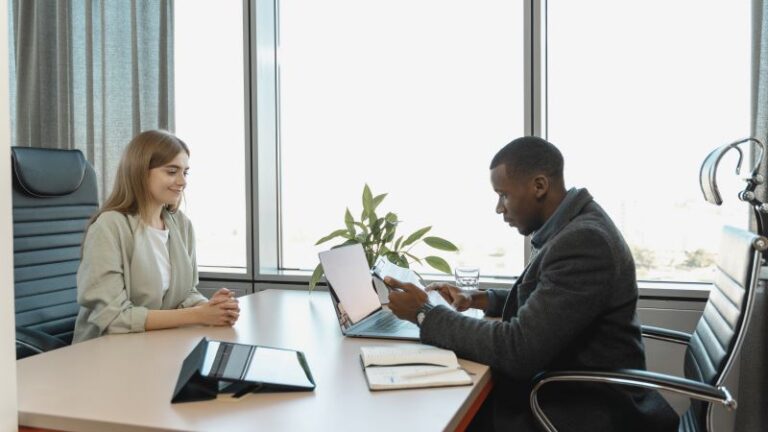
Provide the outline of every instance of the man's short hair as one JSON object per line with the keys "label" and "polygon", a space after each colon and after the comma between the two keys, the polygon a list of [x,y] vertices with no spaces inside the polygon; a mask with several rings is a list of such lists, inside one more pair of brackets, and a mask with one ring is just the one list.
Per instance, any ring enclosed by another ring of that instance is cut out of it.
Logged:
{"label": "man's short hair", "polygon": [[490,169],[493,169],[500,165],[505,165],[508,176],[530,176],[538,174],[544,174],[554,178],[563,178],[563,169],[564,163],[562,154],[553,144],[539,137],[533,136],[525,136],[512,141],[501,149],[492,159]]}

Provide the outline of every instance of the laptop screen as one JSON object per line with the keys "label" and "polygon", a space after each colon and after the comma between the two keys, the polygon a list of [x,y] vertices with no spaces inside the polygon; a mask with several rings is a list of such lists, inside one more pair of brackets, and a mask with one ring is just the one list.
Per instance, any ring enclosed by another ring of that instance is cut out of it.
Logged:
{"label": "laptop screen", "polygon": [[321,252],[319,256],[325,275],[338,299],[340,308],[349,316],[350,321],[354,324],[377,310],[381,307],[378,296],[372,287],[372,279],[367,261],[362,246],[357,244]]}

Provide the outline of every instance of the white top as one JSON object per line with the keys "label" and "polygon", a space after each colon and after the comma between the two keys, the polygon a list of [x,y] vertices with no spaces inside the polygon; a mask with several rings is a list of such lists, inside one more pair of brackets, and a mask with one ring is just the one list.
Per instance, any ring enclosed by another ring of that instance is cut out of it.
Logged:
{"label": "white top", "polygon": [[169,235],[169,230],[167,229],[162,230],[147,225],[149,241],[156,258],[161,277],[163,295],[167,291],[170,285],[170,258],[168,245]]}

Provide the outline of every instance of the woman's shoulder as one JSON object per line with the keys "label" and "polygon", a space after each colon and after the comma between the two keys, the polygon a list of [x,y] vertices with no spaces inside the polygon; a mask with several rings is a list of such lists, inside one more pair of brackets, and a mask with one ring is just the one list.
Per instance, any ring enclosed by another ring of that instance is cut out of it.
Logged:
{"label": "woman's shoulder", "polygon": [[114,210],[101,212],[92,225],[92,227],[97,227],[108,230],[117,231],[124,229],[130,230],[130,220],[131,216]]}
{"label": "woman's shoulder", "polygon": [[179,209],[178,208],[175,212],[171,212],[166,210],[166,214],[169,218],[181,231],[185,232],[192,228],[192,224],[190,220],[184,213],[184,212]]}

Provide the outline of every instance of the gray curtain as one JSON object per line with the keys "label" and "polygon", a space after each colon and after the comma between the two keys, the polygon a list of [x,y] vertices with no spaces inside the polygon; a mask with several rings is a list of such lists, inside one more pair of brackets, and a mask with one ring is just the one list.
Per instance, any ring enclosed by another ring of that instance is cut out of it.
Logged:
{"label": "gray curtain", "polygon": [[121,151],[134,135],[143,130],[158,128],[173,130],[173,0],[65,0],[13,0],[10,4],[12,145],[81,150],[96,169],[102,199],[110,192]]}
{"label": "gray curtain", "polygon": [[[761,283],[755,299],[754,310],[741,353],[739,388],[737,399],[739,405],[736,414],[736,431],[764,431],[768,430],[768,353],[768,318],[768,304],[766,300],[765,284]],[[768,144],[768,13],[763,0],[752,0],[752,115],[751,130],[752,136],[761,140],[764,144]],[[757,191],[762,200],[766,201],[768,194],[765,187],[761,187]],[[768,178],[768,165],[763,161],[760,172]]]}

